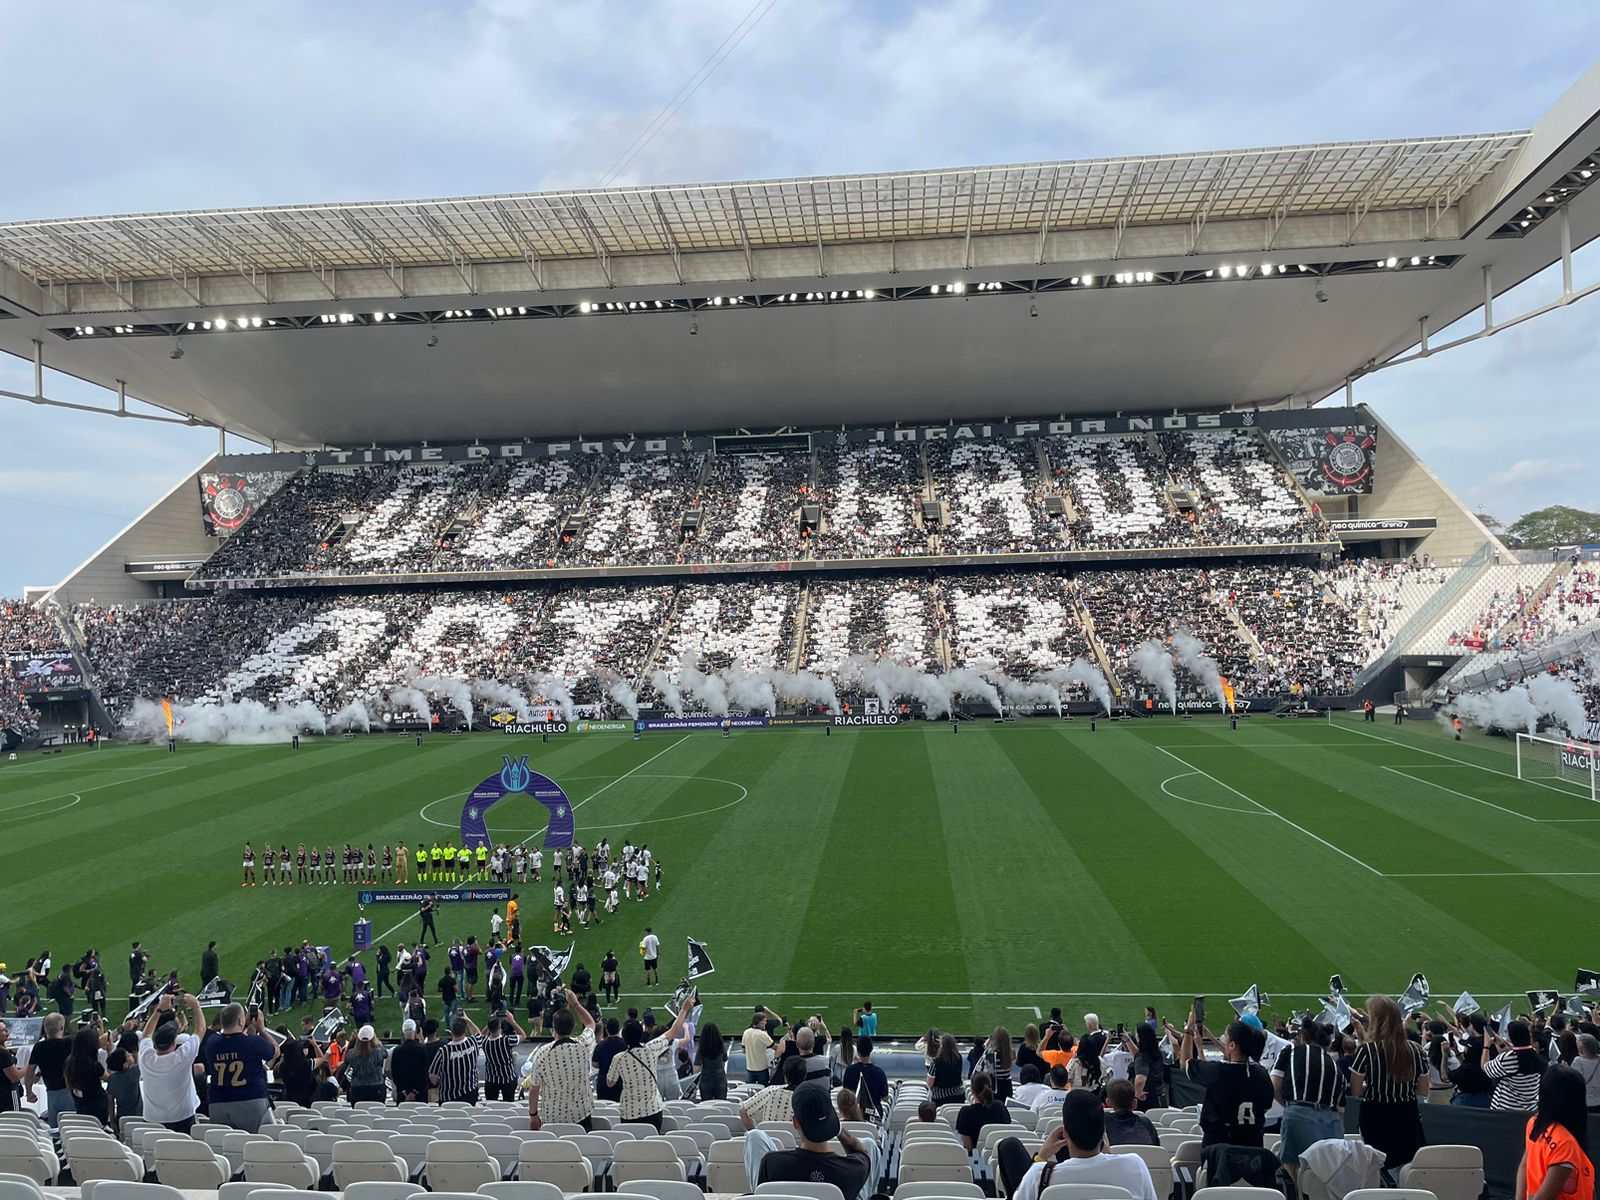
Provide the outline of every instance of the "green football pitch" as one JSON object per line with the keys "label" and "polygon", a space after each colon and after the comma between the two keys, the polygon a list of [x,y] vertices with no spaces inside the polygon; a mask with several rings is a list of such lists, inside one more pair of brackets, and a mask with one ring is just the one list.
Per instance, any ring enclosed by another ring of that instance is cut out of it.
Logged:
{"label": "green football pitch", "polygon": [[[224,975],[239,982],[266,951],[305,939],[349,950],[358,886],[240,887],[241,843],[431,842],[456,830],[466,794],[513,752],[564,787],[574,806],[579,841],[646,842],[664,865],[664,889],[589,930],[575,929],[578,959],[594,970],[608,947],[623,959],[623,1004],[646,1004],[670,990],[685,968],[685,935],[706,942],[717,969],[703,984],[711,1016],[735,1028],[756,1000],[791,1016],[821,1013],[836,1030],[863,999],[873,999],[884,1031],[1018,1029],[1052,1006],[1133,1021],[1148,1000],[1176,1020],[1197,992],[1211,995],[1215,1012],[1256,982],[1280,1010],[1310,1006],[1336,971],[1354,992],[1397,991],[1422,970],[1440,1000],[1466,989],[1484,1001],[1538,987],[1568,990],[1576,968],[1600,966],[1584,935],[1600,916],[1600,808],[1557,782],[1519,782],[1510,743],[1473,734],[1458,744],[1433,723],[1365,725],[1355,714],[1319,719],[1100,721],[948,726],[684,734],[444,737],[381,736],[266,746],[103,747],[0,764],[0,952],[12,971],[47,947],[59,963],[97,946],[117,993],[131,939],[192,984],[205,941],[219,940]],[[540,839],[546,813],[534,800],[513,796],[488,814],[496,840]],[[520,887],[525,942],[552,944],[549,881]],[[368,910],[377,940],[393,946],[417,935],[414,907],[378,904]],[[440,934],[488,936],[491,905],[443,905]],[[647,924],[663,938],[663,988],[645,990],[636,946]],[[385,1001],[381,1026],[398,1026],[398,1011]]]}

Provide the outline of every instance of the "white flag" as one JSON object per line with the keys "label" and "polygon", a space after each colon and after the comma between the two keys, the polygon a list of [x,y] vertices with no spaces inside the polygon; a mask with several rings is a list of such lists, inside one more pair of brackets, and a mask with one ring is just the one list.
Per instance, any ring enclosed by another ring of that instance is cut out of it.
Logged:
{"label": "white flag", "polygon": [[1404,1016],[1408,1017],[1413,1013],[1425,1006],[1429,999],[1430,993],[1428,982],[1423,974],[1417,972],[1400,998],[1400,1004]]}
{"label": "white flag", "polygon": [[1481,1011],[1480,1005],[1469,993],[1464,991],[1452,1007],[1453,1012],[1462,1017],[1470,1016]]}
{"label": "white flag", "polygon": [[704,944],[690,937],[687,941],[688,949],[688,965],[687,978],[693,980],[712,973],[715,969]]}
{"label": "white flag", "polygon": [[1242,996],[1229,1001],[1235,1012],[1240,1017],[1257,1014],[1261,1006],[1262,999],[1258,986],[1253,984]]}
{"label": "white flag", "polygon": [[1352,1024],[1352,1015],[1349,1005],[1344,996],[1340,995],[1326,1002],[1318,1019],[1319,1023],[1332,1027],[1342,1033],[1348,1030]]}
{"label": "white flag", "polygon": [[1499,1037],[1505,1038],[1509,1036],[1509,1027],[1512,1021],[1512,1005],[1508,1002],[1492,1019]]}

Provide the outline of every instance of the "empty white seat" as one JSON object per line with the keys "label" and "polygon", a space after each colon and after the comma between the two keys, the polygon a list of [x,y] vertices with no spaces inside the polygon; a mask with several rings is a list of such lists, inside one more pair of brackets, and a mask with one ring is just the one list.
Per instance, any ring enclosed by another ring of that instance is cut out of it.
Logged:
{"label": "empty white seat", "polygon": [[[262,1134],[253,1134],[243,1131],[226,1129],[214,1147],[229,1161],[235,1177],[244,1176],[245,1150],[250,1144],[258,1142],[269,1142],[274,1139]],[[213,1131],[208,1129],[206,1135],[207,1145],[213,1145],[212,1141]]]}
{"label": "empty white seat", "polygon": [[514,1173],[519,1161],[521,1140],[508,1133],[485,1133],[479,1132],[475,1134],[478,1142],[498,1165],[502,1179],[508,1178]]}
{"label": "empty white seat", "polygon": [[621,1184],[630,1180],[669,1180],[686,1181],[687,1177],[683,1163],[676,1149],[664,1139],[650,1138],[618,1143],[614,1148],[611,1176],[614,1185],[620,1188]]}
{"label": "empty white seat", "polygon": [[837,1186],[823,1182],[784,1182],[775,1181],[758,1185],[754,1193],[758,1195],[782,1195],[815,1198],[815,1200],[847,1200]]}
{"label": "empty white seat", "polygon": [[316,1162],[293,1144],[262,1138],[243,1143],[243,1173],[247,1181],[285,1183],[303,1190],[315,1190],[321,1177],[321,1172]]}
{"label": "empty white seat", "polygon": [[41,1185],[33,1179],[20,1175],[8,1173],[0,1173],[0,1200],[28,1200],[30,1196],[42,1200],[47,1196]]}
{"label": "empty white seat", "polygon": [[564,1139],[521,1142],[516,1170],[517,1180],[547,1183],[565,1192],[587,1191],[593,1189],[596,1173],[593,1163],[584,1156],[577,1145]]}
{"label": "empty white seat", "polygon": [[64,1141],[72,1177],[80,1186],[86,1182],[104,1180],[141,1181],[146,1173],[142,1158],[111,1136],[101,1131],[92,1136],[80,1135]]}
{"label": "empty white seat", "polygon": [[12,1133],[0,1131],[0,1173],[24,1176],[41,1184],[52,1184],[60,1171],[59,1161],[53,1152],[41,1146],[32,1134],[27,1132]]}
{"label": "empty white seat", "polygon": [[1040,1200],[1133,1200],[1132,1193],[1126,1189],[1112,1185],[1085,1183],[1050,1184],[1041,1194]]}
{"label": "empty white seat", "polygon": [[251,1200],[252,1196],[259,1200],[268,1191],[287,1191],[298,1190],[287,1184],[271,1183],[252,1183],[248,1181],[224,1182],[217,1190],[218,1200]]}
{"label": "empty white seat", "polygon": [[621,1184],[617,1190],[621,1194],[649,1197],[653,1200],[704,1200],[704,1194],[696,1184],[671,1180],[649,1179],[636,1179]]}
{"label": "empty white seat", "polygon": [[488,1196],[496,1200],[563,1200],[563,1191],[553,1184],[534,1180],[507,1180],[484,1185],[478,1189],[480,1195]]}
{"label": "empty white seat", "polygon": [[1483,1153],[1479,1147],[1468,1145],[1434,1145],[1420,1148],[1411,1162],[1400,1169],[1397,1180],[1400,1189],[1431,1191],[1440,1200],[1475,1200],[1484,1187]]}
{"label": "empty white seat", "polygon": [[904,1182],[939,1181],[973,1182],[969,1155],[963,1146],[952,1138],[948,1140],[925,1138],[909,1142],[902,1148],[898,1178]]}
{"label": "empty white seat", "polygon": [[171,1187],[157,1183],[128,1182],[120,1181],[103,1181],[95,1188],[95,1195],[101,1200],[185,1200],[181,1192]]}
{"label": "empty white seat", "polygon": [[1166,1200],[1174,1186],[1174,1173],[1172,1169],[1172,1152],[1163,1146],[1151,1146],[1139,1144],[1125,1144],[1110,1147],[1111,1154],[1129,1154],[1141,1158],[1149,1171],[1158,1200]]}
{"label": "empty white seat", "polygon": [[364,1180],[350,1183],[344,1190],[345,1200],[407,1200],[412,1196],[427,1195],[420,1186],[410,1182],[400,1182]]}
{"label": "empty white seat", "polygon": [[742,1193],[748,1190],[749,1185],[744,1156],[744,1144],[742,1140],[729,1138],[712,1144],[708,1157],[706,1172],[706,1187],[710,1193]]}
{"label": "empty white seat", "polygon": [[1219,1186],[1201,1188],[1195,1192],[1193,1200],[1285,1200],[1283,1193],[1275,1189],[1268,1189],[1240,1186]]}
{"label": "empty white seat", "polygon": [[[897,1200],[928,1200],[932,1198],[969,1198],[979,1200],[984,1194],[982,1188],[975,1183],[965,1183],[957,1181],[930,1181],[924,1182],[903,1183],[897,1186],[894,1194]],[[1165,1194],[1158,1192],[1158,1200],[1166,1200]]]}
{"label": "empty white seat", "polygon": [[351,1139],[337,1144],[332,1149],[331,1171],[336,1189],[344,1192],[351,1183],[366,1181],[408,1182],[411,1174],[409,1165],[394,1153],[387,1143],[362,1139]]}
{"label": "empty white seat", "polygon": [[434,1192],[445,1191],[472,1192],[484,1184],[499,1181],[501,1168],[476,1141],[433,1140],[427,1148],[425,1169],[429,1190]]}
{"label": "empty white seat", "polygon": [[229,1182],[232,1176],[231,1166],[226,1158],[212,1149],[207,1143],[189,1138],[172,1138],[159,1140],[154,1146],[155,1173],[159,1182],[178,1189],[211,1191],[219,1189]]}
{"label": "empty white seat", "polygon": [[347,1135],[319,1132],[314,1132],[306,1137],[303,1150],[306,1156],[316,1163],[321,1177],[328,1177],[332,1171],[334,1150],[340,1145],[352,1140]]}

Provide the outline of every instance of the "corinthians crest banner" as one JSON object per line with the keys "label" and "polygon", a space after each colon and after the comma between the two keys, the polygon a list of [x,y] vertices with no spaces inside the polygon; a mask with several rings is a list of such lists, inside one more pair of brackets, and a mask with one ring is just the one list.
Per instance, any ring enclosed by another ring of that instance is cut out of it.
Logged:
{"label": "corinthians crest banner", "polygon": [[479,845],[492,845],[486,824],[488,810],[509,796],[529,795],[548,810],[550,819],[543,843],[545,849],[571,847],[574,837],[574,822],[571,805],[564,791],[551,779],[530,769],[526,755],[515,758],[503,756],[504,766],[500,772],[483,780],[470,792],[462,811],[460,825],[463,845],[475,850]]}
{"label": "corinthians crest banner", "polygon": [[1362,424],[1351,424],[1320,429],[1304,428],[1276,428],[1265,431],[1269,442],[1305,492],[1311,495],[1365,494],[1372,492],[1374,459],[1376,448],[1376,428]]}

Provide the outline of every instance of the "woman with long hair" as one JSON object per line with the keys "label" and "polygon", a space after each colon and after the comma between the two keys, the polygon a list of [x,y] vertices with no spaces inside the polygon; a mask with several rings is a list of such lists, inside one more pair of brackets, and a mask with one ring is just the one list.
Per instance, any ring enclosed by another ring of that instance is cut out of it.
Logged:
{"label": "woman with long hair", "polygon": [[384,1103],[386,1096],[384,1066],[387,1054],[372,1025],[363,1025],[341,1064],[340,1077],[351,1103]]}
{"label": "woman with long hair", "polygon": [[1077,1052],[1068,1066],[1069,1081],[1073,1089],[1080,1089],[1100,1093],[1104,1084],[1104,1069],[1101,1054],[1103,1044],[1102,1035],[1087,1035],[1077,1043]]}
{"label": "woman with long hair", "polygon": [[109,1103],[105,1082],[106,1071],[100,1060],[101,1038],[94,1024],[79,1029],[73,1037],[71,1048],[64,1064],[64,1076],[77,1113],[93,1116],[104,1125],[109,1124]]}
{"label": "woman with long hair", "polygon": [[[1479,1062],[1484,1074],[1493,1086],[1489,1108],[1501,1111],[1533,1111],[1536,1107],[1541,1081],[1548,1064],[1533,1044],[1532,1031],[1524,1021],[1511,1021],[1508,1027],[1506,1043],[1496,1038],[1486,1039]],[[1502,1051],[1491,1058],[1492,1051],[1497,1048]]]}
{"label": "woman with long hair", "polygon": [[1587,1200],[1595,1195],[1595,1171],[1586,1146],[1588,1118],[1583,1077],[1572,1068],[1554,1064],[1541,1077],[1536,1110],[1528,1122],[1524,1154],[1516,1176],[1515,1200],[1554,1200],[1565,1195]]}
{"label": "woman with long hair", "polygon": [[957,1116],[955,1129],[965,1148],[970,1151],[976,1148],[984,1127],[995,1124],[1011,1124],[1010,1111],[1004,1102],[997,1098],[994,1076],[984,1069],[971,1075],[972,1102],[962,1107]]}
{"label": "woman with long hair", "polygon": [[1391,1170],[1409,1163],[1425,1142],[1418,1101],[1427,1094],[1428,1082],[1425,1058],[1420,1048],[1409,1039],[1401,1010],[1394,1000],[1386,996],[1372,996],[1367,1003],[1367,1029],[1351,1065],[1350,1095],[1363,1099],[1358,1126],[1365,1142],[1386,1153],[1385,1166]]}
{"label": "woman with long hair", "polygon": [[1160,1039],[1155,1027],[1142,1021],[1134,1030],[1135,1049],[1132,1070],[1137,1111],[1144,1112],[1152,1108],[1166,1107],[1166,1064],[1161,1050]]}
{"label": "woman with long hair", "polygon": [[959,1046],[954,1036],[946,1034],[940,1037],[936,1045],[929,1048],[936,1051],[926,1080],[931,1099],[938,1105],[960,1102],[965,1096],[962,1067],[963,1061]]}
{"label": "woman with long hair", "polygon": [[312,1041],[291,1035],[287,1026],[279,1026],[280,1061],[274,1072],[283,1085],[284,1101],[309,1109],[313,1101],[317,1083],[315,1068],[318,1062]]}
{"label": "woman with long hair", "polygon": [[1021,1043],[1016,1052],[1016,1064],[1019,1070],[1023,1067],[1031,1065],[1038,1069],[1041,1079],[1049,1071],[1049,1065],[1039,1054],[1041,1038],[1040,1031],[1036,1024],[1028,1024],[1024,1030]]}
{"label": "woman with long hair", "polygon": [[707,1023],[700,1032],[696,1054],[700,1075],[698,1090],[701,1101],[728,1099],[728,1084],[726,1071],[728,1055],[726,1042],[716,1023]]}
{"label": "woman with long hair", "polygon": [[993,1073],[995,1098],[1001,1102],[1009,1100],[1013,1094],[1012,1068],[1015,1062],[1015,1050],[1012,1036],[1007,1028],[1002,1025],[995,1027],[983,1047],[980,1064]]}

